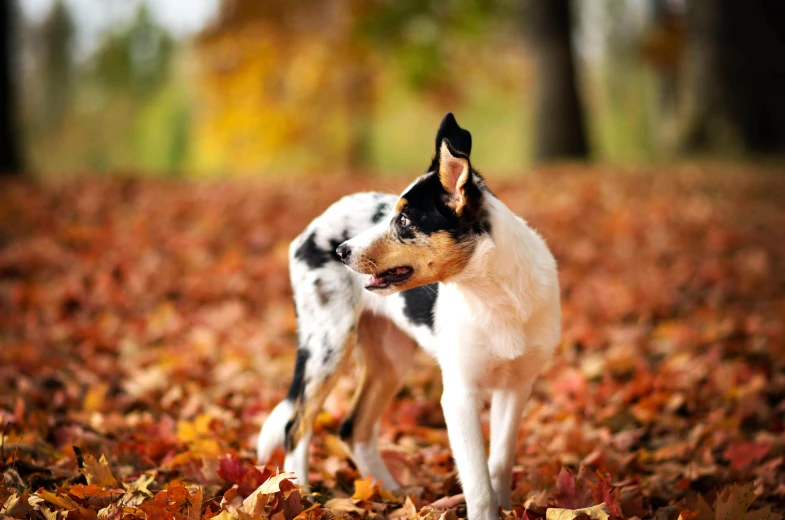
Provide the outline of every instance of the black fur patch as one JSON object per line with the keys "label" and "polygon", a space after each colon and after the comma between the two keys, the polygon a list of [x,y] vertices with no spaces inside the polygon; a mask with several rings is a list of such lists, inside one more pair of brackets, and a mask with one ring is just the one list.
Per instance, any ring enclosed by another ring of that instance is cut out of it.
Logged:
{"label": "black fur patch", "polygon": [[293,451],[295,447],[291,434],[292,429],[296,421],[296,418],[291,418],[286,424],[284,428],[284,446],[286,451],[289,452]]}
{"label": "black fur patch", "polygon": [[305,382],[305,371],[308,360],[310,356],[310,351],[304,348],[298,348],[296,355],[296,359],[293,378],[288,391],[286,398],[291,401],[294,401],[300,397],[304,390]]}
{"label": "black fur patch", "polygon": [[[402,240],[414,238],[416,231],[428,235],[440,231],[448,231],[456,241],[461,241],[471,237],[490,232],[490,218],[482,204],[482,200],[485,195],[476,182],[472,181],[468,182],[465,188],[468,202],[460,218],[448,205],[448,195],[442,186],[437,173],[433,172],[428,174],[401,196],[408,201],[402,212],[410,219],[412,225],[405,227],[398,226],[397,233]],[[472,172],[473,176],[481,179],[478,173]]]}
{"label": "black fur patch", "polygon": [[468,158],[471,154],[472,142],[472,138],[470,132],[460,127],[452,113],[447,113],[444,117],[437,132],[435,140],[435,154],[428,171],[438,171],[438,156],[441,145],[444,139],[447,139],[451,147],[456,151]]}
{"label": "black fur patch", "polygon": [[304,261],[310,268],[315,269],[322,267],[334,254],[330,255],[316,244],[315,239],[315,232],[312,232],[306,239],[297,249],[294,254],[295,258]]}
{"label": "black fur patch", "polygon": [[438,284],[433,284],[421,286],[401,292],[404,302],[403,313],[413,323],[419,325],[425,325],[432,329],[434,325],[434,309],[435,303],[438,293]]}
{"label": "black fur patch", "polygon": [[331,292],[324,287],[321,279],[317,278],[314,283],[314,287],[319,301],[320,305],[324,306],[328,303],[331,297]]}
{"label": "black fur patch", "polygon": [[329,365],[332,357],[334,353],[334,349],[329,339],[329,334],[325,333],[322,340],[325,350],[322,361],[324,365]]}
{"label": "black fur patch", "polygon": [[390,210],[390,205],[386,202],[380,202],[377,206],[376,211],[372,218],[373,223],[376,224],[382,220]]}
{"label": "black fur patch", "polygon": [[352,417],[348,417],[340,423],[339,430],[339,435],[341,439],[345,442],[351,440],[353,434],[353,430],[354,426]]}

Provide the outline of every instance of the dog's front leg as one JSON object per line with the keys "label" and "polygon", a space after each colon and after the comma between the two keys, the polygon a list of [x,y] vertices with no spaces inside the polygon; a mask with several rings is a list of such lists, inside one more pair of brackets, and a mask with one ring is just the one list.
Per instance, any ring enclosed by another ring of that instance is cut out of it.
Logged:
{"label": "dog's front leg", "polygon": [[456,374],[443,372],[444,390],[441,401],[448,432],[448,437],[466,499],[469,520],[498,520],[499,516],[497,496],[492,487],[485,452],[479,413],[480,409],[480,400],[477,389],[465,384]]}
{"label": "dog's front leg", "polygon": [[511,509],[511,491],[513,466],[515,461],[517,436],[524,406],[529,396],[532,384],[527,380],[524,385],[511,389],[498,389],[493,391],[491,402],[491,431],[490,454],[488,464],[492,484],[502,509]]}

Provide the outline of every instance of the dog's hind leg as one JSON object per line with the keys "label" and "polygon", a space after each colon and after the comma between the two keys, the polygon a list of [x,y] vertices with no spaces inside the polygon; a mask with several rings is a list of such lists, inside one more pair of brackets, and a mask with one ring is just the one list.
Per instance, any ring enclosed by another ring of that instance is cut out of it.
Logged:
{"label": "dog's hind leg", "polygon": [[351,447],[354,461],[362,475],[370,475],[389,489],[396,489],[398,484],[389,472],[378,450],[377,444],[378,422],[381,415],[398,390],[405,374],[411,366],[417,345],[399,329],[386,319],[366,312],[360,318],[358,330],[359,351],[357,356],[361,374],[360,383],[355,393],[350,411],[340,428],[340,435]]}
{"label": "dog's hind leg", "polygon": [[267,463],[273,450],[283,445],[286,453],[284,468],[295,473],[301,485],[307,483],[308,473],[308,453],[313,423],[329,393],[345,367],[356,339],[359,310],[357,306],[358,297],[345,268],[337,263],[318,270],[309,269],[294,259],[292,263],[292,275],[295,304],[298,316],[298,348],[293,378],[286,398],[277,405],[261,429],[257,443],[257,455],[260,463]]}

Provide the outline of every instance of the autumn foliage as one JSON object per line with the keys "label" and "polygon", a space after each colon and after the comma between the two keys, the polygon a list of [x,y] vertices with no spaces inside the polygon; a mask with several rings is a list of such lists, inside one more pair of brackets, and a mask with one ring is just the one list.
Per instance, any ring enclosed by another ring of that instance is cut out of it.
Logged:
{"label": "autumn foliage", "polygon": [[[398,191],[407,183],[340,178],[272,184],[248,182],[180,182],[92,179],[57,182],[19,182],[0,184],[0,470],[0,518],[252,519],[401,518],[456,518],[465,514],[439,406],[440,384],[433,362],[423,355],[382,423],[383,456],[406,489],[397,496],[358,474],[336,432],[354,386],[353,377],[342,381],[317,420],[309,488],[298,488],[281,468],[280,452],[270,466],[254,466],[253,445],[259,425],[286,391],[294,361],[295,327],[286,263],[288,241],[341,194],[367,189]],[[545,236],[560,264],[564,333],[559,353],[537,384],[520,429],[511,518],[779,519],[785,508],[785,180],[779,175],[755,171],[681,166],[646,172],[612,172],[562,168],[540,172],[513,183],[490,181],[495,192]]]}

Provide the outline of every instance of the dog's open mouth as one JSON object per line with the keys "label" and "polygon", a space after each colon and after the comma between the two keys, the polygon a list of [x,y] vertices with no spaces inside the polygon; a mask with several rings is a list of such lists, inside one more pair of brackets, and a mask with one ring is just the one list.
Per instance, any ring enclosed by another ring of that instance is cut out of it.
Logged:
{"label": "dog's open mouth", "polygon": [[365,288],[369,290],[383,289],[388,287],[393,284],[399,283],[409,278],[413,272],[413,268],[406,266],[401,266],[383,272],[376,275],[372,275],[368,283]]}

